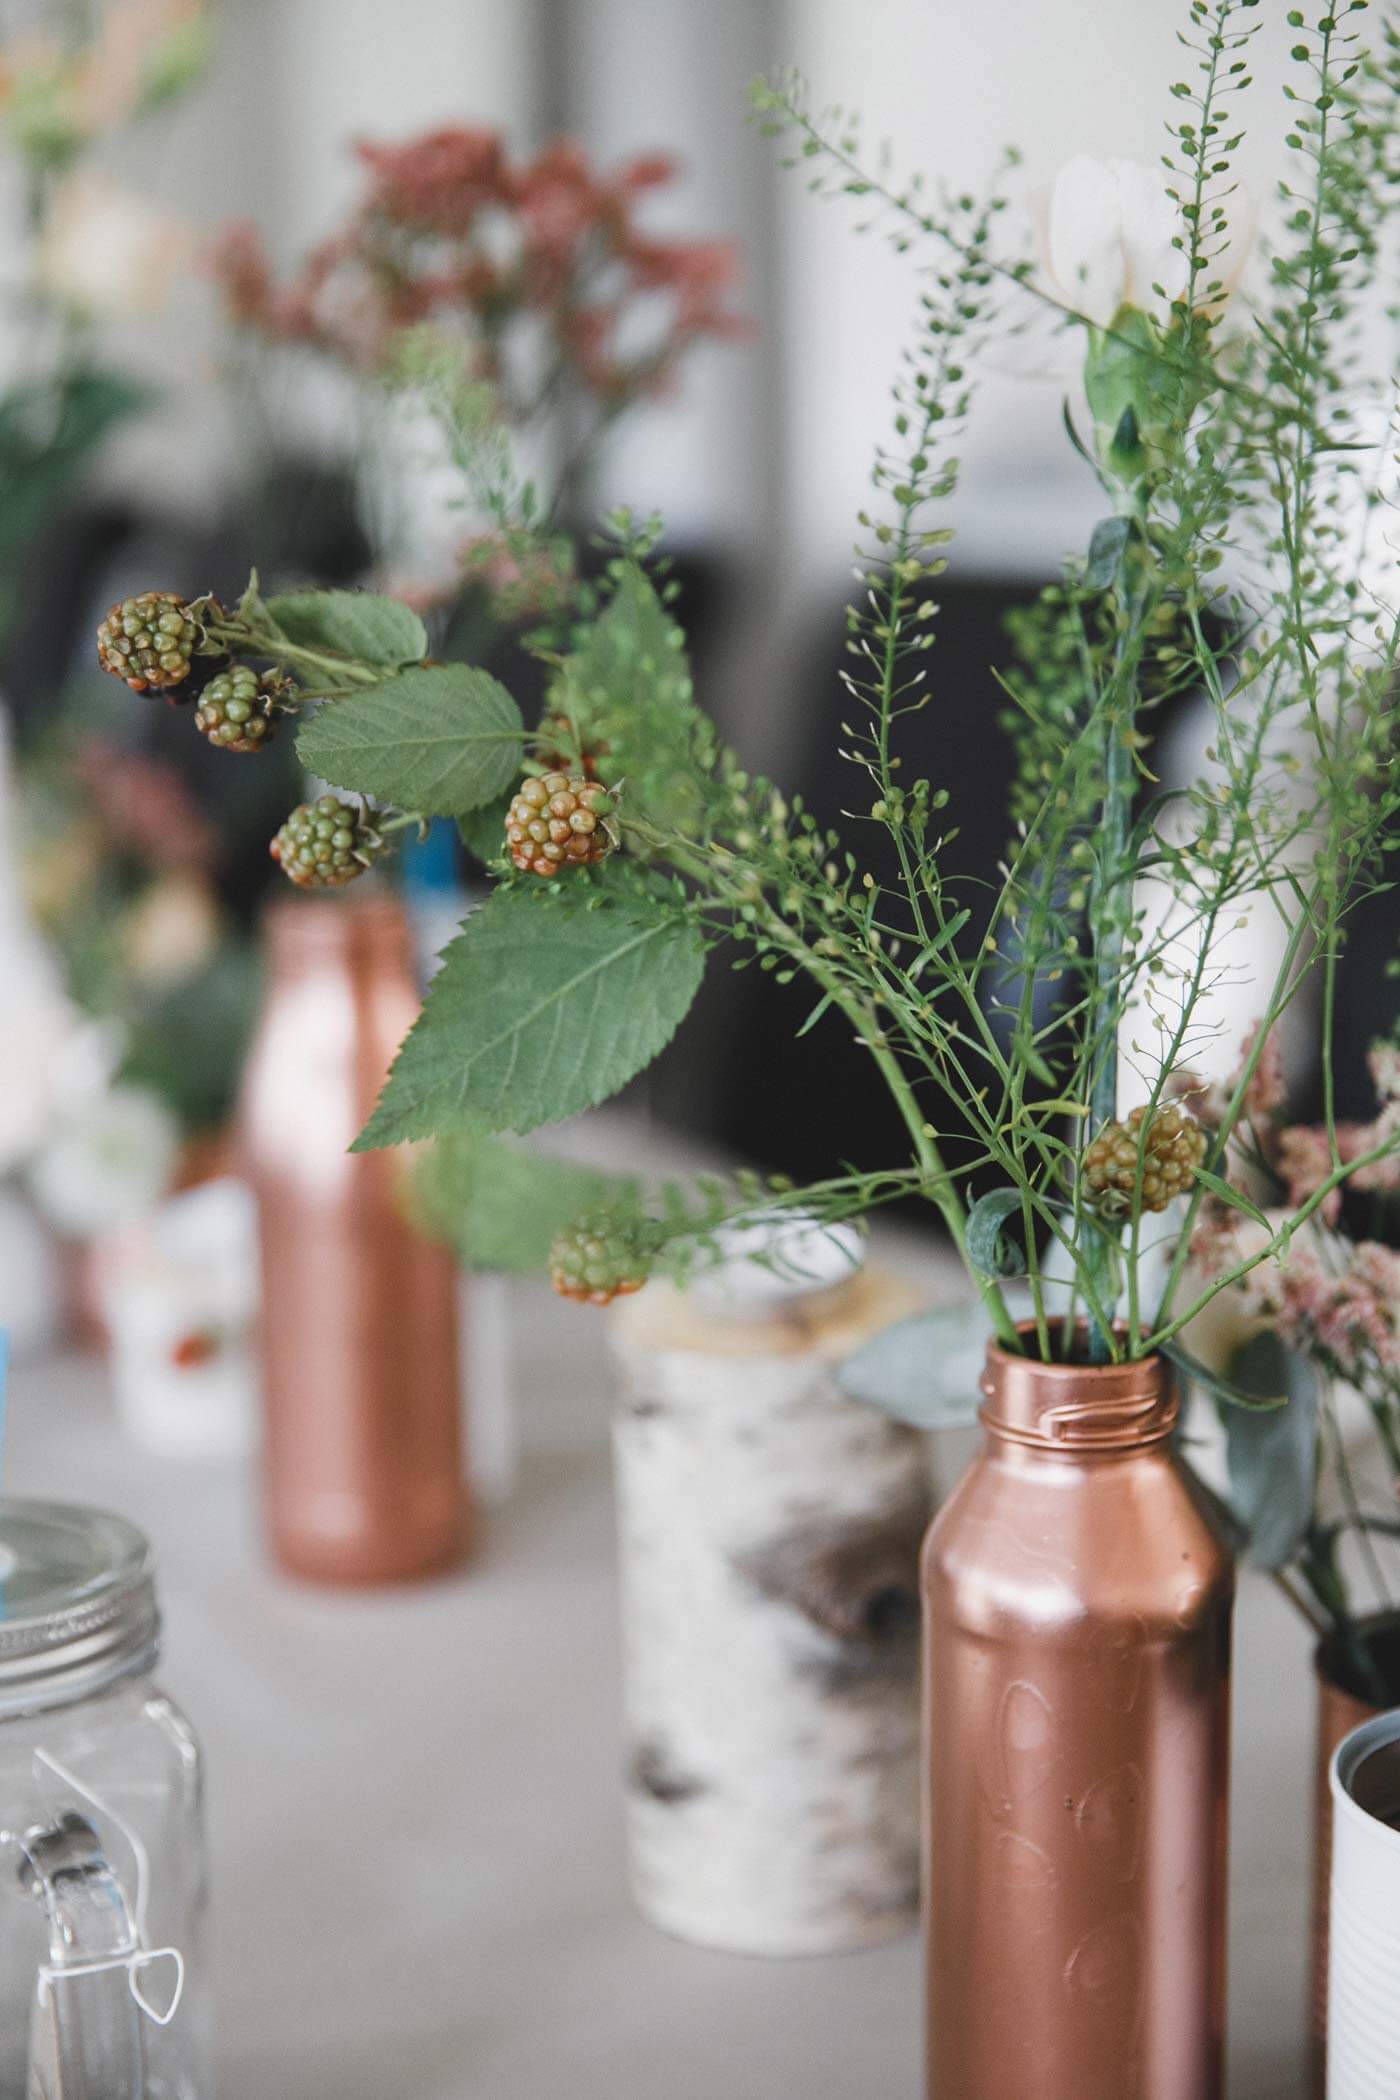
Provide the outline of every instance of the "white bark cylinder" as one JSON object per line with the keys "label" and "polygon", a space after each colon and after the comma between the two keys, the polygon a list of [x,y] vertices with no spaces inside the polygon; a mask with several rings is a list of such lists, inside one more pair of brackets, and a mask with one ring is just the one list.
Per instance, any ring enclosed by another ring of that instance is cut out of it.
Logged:
{"label": "white bark cylinder", "polygon": [[913,1309],[904,1288],[874,1273],[735,1318],[655,1284],[617,1309],[613,1335],[623,1381],[615,1437],[623,1605],[629,1849],[633,1892],[644,1917],[687,1940],[733,1951],[784,1956],[861,1946],[892,1937],[915,1923],[918,1900],[918,1550],[933,1502],[924,1439],[845,1398],[834,1383],[833,1367],[873,1331]]}
{"label": "white bark cylinder", "polygon": [[1365,1722],[1342,1741],[1332,1762],[1333,1835],[1329,1950],[1327,2100],[1390,2100],[1400,2087],[1400,1712],[1389,1712]]}

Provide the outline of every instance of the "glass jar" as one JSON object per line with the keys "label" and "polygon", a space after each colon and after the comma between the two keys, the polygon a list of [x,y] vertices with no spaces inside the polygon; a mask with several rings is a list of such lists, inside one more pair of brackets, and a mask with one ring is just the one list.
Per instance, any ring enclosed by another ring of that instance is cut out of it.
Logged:
{"label": "glass jar", "polygon": [[0,1501],[0,2100],[207,2100],[211,2092],[203,2003],[202,1929],[205,1895],[200,1752],[188,1723],[152,1679],[160,1635],[151,1552],[140,1532],[119,1517],[84,1507],[11,1499]]}

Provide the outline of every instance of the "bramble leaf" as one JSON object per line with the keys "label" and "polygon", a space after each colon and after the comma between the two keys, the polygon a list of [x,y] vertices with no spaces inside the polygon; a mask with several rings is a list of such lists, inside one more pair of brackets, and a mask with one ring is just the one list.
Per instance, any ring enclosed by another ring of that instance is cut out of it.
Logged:
{"label": "bramble leaf", "polygon": [[450,1244],[467,1267],[538,1276],[547,1268],[551,1244],[559,1221],[618,1202],[639,1200],[637,1183],[574,1162],[558,1159],[478,1128],[461,1130],[436,1141],[415,1164],[411,1186],[417,1216],[427,1231]]}
{"label": "bramble leaf", "polygon": [[337,786],[401,808],[455,817],[499,796],[518,775],[524,743],[523,725],[515,701],[499,683],[477,667],[455,664],[415,668],[320,707],[297,735],[298,754],[309,769]]}
{"label": "bramble leaf", "polygon": [[371,665],[393,669],[420,662],[427,652],[428,636],[421,620],[412,609],[396,599],[365,592],[332,590],[281,594],[265,601],[262,610],[290,643]]}
{"label": "bramble leaf", "polygon": [[666,1046],[695,997],[704,970],[704,946],[691,922],[671,908],[605,900],[590,891],[591,907],[570,899],[509,888],[495,893],[470,917],[462,934],[449,946],[427,996],[423,1014],[404,1044],[358,1149],[369,1149],[458,1129],[472,1119],[491,1129],[524,1132],[578,1113],[616,1093]]}

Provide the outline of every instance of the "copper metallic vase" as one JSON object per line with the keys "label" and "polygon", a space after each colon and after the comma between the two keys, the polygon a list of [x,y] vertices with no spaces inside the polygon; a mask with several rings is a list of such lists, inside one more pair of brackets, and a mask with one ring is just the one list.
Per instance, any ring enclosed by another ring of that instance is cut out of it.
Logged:
{"label": "copper metallic vase", "polygon": [[1223,2090],[1231,1560],[1168,1441],[1178,1407],[1169,1369],[1159,1359],[1108,1368],[1040,1364],[991,1346],[982,1383],[985,1445],[932,1527],[924,1552],[926,1900],[929,2100],[1219,2100]]}
{"label": "copper metallic vase", "polygon": [[395,899],[375,895],[279,901],[266,920],[271,983],[244,1085],[242,1155],[258,1200],[261,1263],[265,1510],[274,1556],[289,1572],[327,1582],[376,1583],[424,1577],[453,1563],[464,1550],[468,1522],[460,1428],[456,1273],[451,1257],[410,1228],[402,1201],[403,1153],[392,1150],[353,1155],[348,1148],[368,1118],[396,1050],[420,1010],[408,921]]}

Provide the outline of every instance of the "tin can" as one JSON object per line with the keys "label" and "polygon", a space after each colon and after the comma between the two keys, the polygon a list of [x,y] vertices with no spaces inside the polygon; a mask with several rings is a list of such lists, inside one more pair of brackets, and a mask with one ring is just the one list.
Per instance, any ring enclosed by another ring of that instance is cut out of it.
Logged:
{"label": "tin can", "polygon": [[940,2100],[1218,2100],[1223,2090],[1232,1560],[1169,1441],[1178,1406],[1169,1368],[1158,1359],[1106,1367],[1041,1364],[991,1346],[982,1382],[984,1446],[933,1525],[924,1554],[928,2092]]}
{"label": "tin can", "polygon": [[420,1010],[409,923],[395,898],[371,895],[278,901],[266,920],[271,983],[246,1074],[241,1120],[243,1161],[257,1199],[260,1249],[265,1511],[273,1552],[284,1569],[317,1581],[369,1584],[424,1577],[454,1563],[465,1549],[468,1516],[460,1421],[457,1275],[450,1255],[414,1230],[405,1211],[402,1151],[351,1152],[401,1043]]}
{"label": "tin can", "polygon": [[1400,1710],[1368,1719],[1345,1738],[1333,1757],[1330,1773],[1333,1820],[1329,1956],[1327,2100],[1392,2100],[1400,2073]]}

